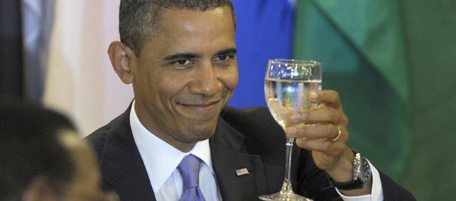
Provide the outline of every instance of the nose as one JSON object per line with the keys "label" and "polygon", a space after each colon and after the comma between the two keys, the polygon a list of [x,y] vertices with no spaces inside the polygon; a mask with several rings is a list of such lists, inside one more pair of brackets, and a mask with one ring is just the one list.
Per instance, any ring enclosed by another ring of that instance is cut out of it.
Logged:
{"label": "nose", "polygon": [[202,62],[201,65],[196,68],[195,77],[194,81],[190,84],[189,89],[191,93],[198,94],[208,97],[214,96],[217,92],[222,90],[223,88],[223,84],[220,79],[220,73],[217,68],[213,66],[212,62]]}

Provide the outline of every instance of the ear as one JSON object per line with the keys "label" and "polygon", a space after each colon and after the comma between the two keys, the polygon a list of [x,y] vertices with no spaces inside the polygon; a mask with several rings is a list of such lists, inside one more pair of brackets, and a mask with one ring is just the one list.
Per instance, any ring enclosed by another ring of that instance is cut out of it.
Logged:
{"label": "ear", "polygon": [[54,189],[53,189],[48,185],[47,180],[45,177],[40,176],[33,181],[22,194],[22,201],[50,201],[57,200],[58,196],[55,193]]}
{"label": "ear", "polygon": [[129,84],[133,82],[134,78],[134,74],[132,69],[132,65],[136,59],[136,56],[132,49],[130,48],[125,44],[119,41],[115,41],[110,44],[110,45],[108,49],[108,53],[112,66],[114,70],[122,81],[126,84]]}

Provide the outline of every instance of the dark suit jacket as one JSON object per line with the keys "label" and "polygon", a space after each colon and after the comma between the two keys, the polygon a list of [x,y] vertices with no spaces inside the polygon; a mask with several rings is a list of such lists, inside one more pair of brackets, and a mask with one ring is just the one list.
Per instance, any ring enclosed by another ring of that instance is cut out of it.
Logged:
{"label": "dark suit jacket", "polygon": [[[285,169],[285,135],[280,127],[274,120],[266,108],[248,108],[240,110],[227,106],[223,110],[219,119],[215,135],[210,139],[210,143],[213,166],[223,201],[243,201],[258,200],[258,196],[278,192],[282,185]],[[97,130],[86,138],[94,145],[98,155],[102,174],[102,188],[107,191],[112,190],[116,191],[121,199],[125,201],[136,201],[155,200],[154,194],[148,176],[143,162],[135,144],[129,123],[130,107],[127,111],[103,127]],[[316,200],[341,200],[337,193],[329,183],[325,172],[316,167],[309,151],[294,146],[292,169],[293,187],[297,193]],[[382,181],[385,200],[415,200],[412,195],[381,172]],[[249,174],[241,176],[236,175],[235,170],[247,167]]]}

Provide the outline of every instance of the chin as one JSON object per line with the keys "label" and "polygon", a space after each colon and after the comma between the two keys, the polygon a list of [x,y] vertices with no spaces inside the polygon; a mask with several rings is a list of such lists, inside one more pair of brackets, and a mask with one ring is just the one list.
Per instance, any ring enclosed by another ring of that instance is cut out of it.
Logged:
{"label": "chin", "polygon": [[211,138],[215,133],[215,127],[214,129],[202,130],[195,131],[189,134],[193,137],[191,138],[195,139],[197,141],[201,141]]}

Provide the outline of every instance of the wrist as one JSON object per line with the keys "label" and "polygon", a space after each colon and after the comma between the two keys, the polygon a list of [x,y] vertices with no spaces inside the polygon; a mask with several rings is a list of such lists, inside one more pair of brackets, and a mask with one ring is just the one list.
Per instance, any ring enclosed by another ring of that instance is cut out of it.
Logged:
{"label": "wrist", "polygon": [[331,177],[329,178],[330,182],[332,185],[340,190],[357,190],[362,189],[371,183],[371,179],[372,175],[370,167],[368,162],[360,153],[356,153],[356,154],[353,160],[352,171],[352,176],[350,180],[342,182],[339,181],[341,180],[335,180],[335,178]]}
{"label": "wrist", "polygon": [[331,170],[327,170],[326,172],[330,178],[337,182],[344,182],[351,181],[353,176],[353,163],[355,155],[355,154],[351,149],[347,149],[347,150],[337,164]]}

